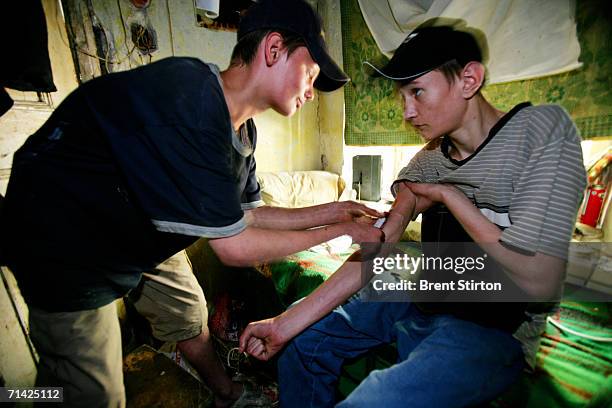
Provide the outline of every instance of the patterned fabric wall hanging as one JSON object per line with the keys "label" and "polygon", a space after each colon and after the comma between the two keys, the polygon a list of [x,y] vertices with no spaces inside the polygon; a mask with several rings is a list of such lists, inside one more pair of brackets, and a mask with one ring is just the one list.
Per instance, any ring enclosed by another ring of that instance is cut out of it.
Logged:
{"label": "patterned fabric wall hanging", "polygon": [[[577,30],[581,48],[580,61],[584,64],[582,68],[570,72],[536,79],[491,85],[484,88],[483,93],[492,104],[502,110],[508,110],[518,103],[529,100],[534,104],[559,104],[569,112],[576,123],[583,139],[602,137],[612,137],[612,40],[611,16],[604,11],[606,2],[595,0],[578,0],[576,7]],[[411,127],[403,123],[401,102],[392,81],[369,78],[362,64],[365,60],[382,64],[386,59],[379,51],[363,19],[357,0],[341,0],[342,33],[344,68],[352,80],[345,88],[346,120],[345,141],[347,145],[399,145],[422,144],[421,139]]]}

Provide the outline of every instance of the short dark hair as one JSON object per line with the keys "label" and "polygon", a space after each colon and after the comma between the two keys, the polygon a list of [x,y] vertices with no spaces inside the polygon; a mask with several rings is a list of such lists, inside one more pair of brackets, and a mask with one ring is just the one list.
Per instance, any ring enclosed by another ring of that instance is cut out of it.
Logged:
{"label": "short dark hair", "polygon": [[[460,63],[457,59],[453,59],[446,62],[440,66],[434,69],[433,71],[438,71],[442,73],[446,79],[449,84],[453,84],[457,78],[459,78],[465,66]],[[398,85],[400,88],[414,80],[415,79],[410,79],[397,81]],[[485,76],[481,85],[480,90],[484,85],[486,80]]]}
{"label": "short dark hair", "polygon": [[283,39],[283,46],[287,51],[287,56],[289,56],[298,48],[302,46],[307,46],[302,36],[287,30],[273,29],[261,29],[252,31],[244,35],[235,46],[231,55],[230,66],[249,65],[254,59],[261,41],[271,32],[276,32],[280,34]]}
{"label": "short dark hair", "polygon": [[464,67],[456,60],[458,59],[453,59],[443,64],[439,67],[434,70],[440,71],[444,75],[448,82],[452,84],[461,74]]}
{"label": "short dark hair", "polygon": [[[458,59],[453,59],[432,70],[433,71],[440,71],[451,85],[455,80],[460,76],[462,71],[464,67],[456,60]],[[400,88],[406,85],[414,80],[416,78],[410,78],[408,79],[400,80],[396,81]]]}
{"label": "short dark hair", "polygon": [[[441,72],[445,77],[449,83],[449,84],[453,84],[456,78],[460,77],[461,73],[467,64],[462,65],[456,58],[452,60],[447,62],[435,69]],[[487,79],[486,72],[478,91],[484,87]]]}

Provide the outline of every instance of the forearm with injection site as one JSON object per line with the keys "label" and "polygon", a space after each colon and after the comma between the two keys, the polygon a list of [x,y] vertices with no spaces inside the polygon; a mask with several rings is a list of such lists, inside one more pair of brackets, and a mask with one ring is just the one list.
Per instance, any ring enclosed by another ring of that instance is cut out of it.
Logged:
{"label": "forearm with injection site", "polygon": [[404,231],[414,215],[416,204],[416,196],[407,188],[406,188],[397,193],[396,199],[388,215],[385,223],[382,227],[382,229],[385,234],[386,242],[394,243],[399,241]]}
{"label": "forearm with injection site", "polygon": [[364,285],[361,274],[361,262],[356,262],[346,261],[340,269],[333,274],[321,285],[312,293],[294,306],[288,309],[280,315],[275,318],[278,331],[284,340],[289,340],[309,326],[329,313]]}

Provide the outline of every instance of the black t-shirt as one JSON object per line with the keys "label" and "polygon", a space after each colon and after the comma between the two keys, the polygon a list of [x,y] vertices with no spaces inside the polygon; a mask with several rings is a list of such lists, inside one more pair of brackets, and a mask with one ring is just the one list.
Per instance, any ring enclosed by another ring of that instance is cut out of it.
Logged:
{"label": "black t-shirt", "polygon": [[132,70],[108,75],[92,80],[75,90],[55,111],[51,117],[16,153],[1,219],[3,257],[16,274],[21,291],[29,304],[51,311],[68,311],[99,307],[123,295],[137,284],[143,271],[149,270],[200,237],[216,238],[234,235],[246,228],[243,209],[252,208],[261,203],[253,153],[256,142],[256,128],[250,119],[241,129],[243,142],[233,130],[216,68],[196,59],[172,57]]}

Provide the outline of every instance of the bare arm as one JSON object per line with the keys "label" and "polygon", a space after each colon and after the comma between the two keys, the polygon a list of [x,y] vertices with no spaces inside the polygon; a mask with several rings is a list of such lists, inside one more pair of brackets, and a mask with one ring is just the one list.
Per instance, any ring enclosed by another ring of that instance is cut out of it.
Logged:
{"label": "bare arm", "polygon": [[263,206],[246,212],[247,224],[252,227],[282,230],[300,230],[325,225],[343,222],[347,222],[357,218],[365,216],[374,217],[381,217],[383,214],[362,204],[350,201],[342,201],[301,208],[287,208],[267,206]]}
{"label": "bare arm", "polygon": [[355,242],[381,242],[382,234],[380,230],[367,224],[351,222],[330,225],[320,228],[302,231],[288,231],[270,230],[258,228],[248,228],[236,235],[229,237],[209,240],[212,248],[223,263],[230,266],[249,266],[254,264],[279,258],[311,247],[322,242],[347,234],[351,236]]}
{"label": "bare arm", "polygon": [[416,184],[409,184],[410,189],[420,197],[436,202],[443,202],[474,241],[478,244],[504,268],[518,285],[529,294],[539,299],[546,299],[556,295],[563,280],[563,275],[565,268],[565,260],[538,252],[533,256],[525,255],[507,248],[500,243],[502,230],[486,218],[461,191],[450,185],[438,184]]}
{"label": "bare arm", "polygon": [[[357,261],[360,255],[356,254],[344,263],[339,270],[332,275],[312,293],[292,308],[273,318],[251,323],[247,326],[240,339],[240,348],[259,359],[266,360],[270,358],[280,350],[286,342],[326,315],[360,289],[363,283],[361,272],[362,263]],[[418,209],[416,195],[407,187],[401,186],[385,223],[382,228],[386,237],[385,242],[397,242],[401,237],[402,233]]]}
{"label": "bare arm", "polygon": [[260,360],[267,360],[277,353],[284,345],[288,341],[305,329],[329,313],[360,288],[362,284],[361,277],[361,262],[353,262],[349,259],[343,266],[306,298],[281,314],[273,318],[251,323],[247,326],[240,339],[240,351],[246,351]]}
{"label": "bare arm", "polygon": [[398,190],[395,200],[387,217],[387,220],[382,228],[385,234],[386,242],[390,242],[394,243],[399,241],[404,231],[409,223],[422,209],[418,208],[417,197],[404,183],[398,184]]}
{"label": "bare arm", "polygon": [[[295,306],[277,317],[278,330],[287,340],[295,336],[307,327],[326,315],[360,289],[363,285],[361,270],[362,264],[359,260],[359,254],[357,253],[344,263],[340,269],[333,274],[311,294]],[[398,242],[404,230],[414,214],[416,202],[416,196],[408,187],[400,189],[385,223],[382,228],[386,236],[385,243]]]}

